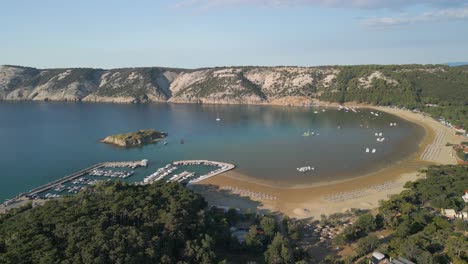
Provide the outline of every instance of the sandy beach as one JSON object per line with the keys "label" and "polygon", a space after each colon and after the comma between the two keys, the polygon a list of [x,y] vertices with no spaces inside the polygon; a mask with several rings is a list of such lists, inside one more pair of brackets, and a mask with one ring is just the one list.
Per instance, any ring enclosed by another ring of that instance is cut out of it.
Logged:
{"label": "sandy beach", "polygon": [[358,107],[370,108],[395,115],[421,126],[425,129],[425,135],[419,145],[419,150],[406,159],[398,162],[391,166],[372,173],[340,182],[320,183],[306,187],[300,186],[289,188],[280,188],[259,182],[251,177],[242,174],[234,170],[206,180],[197,185],[191,186],[194,190],[202,194],[210,204],[262,211],[267,212],[280,212],[294,218],[319,218],[321,214],[328,214],[345,211],[352,208],[369,209],[377,207],[380,201],[403,190],[403,185],[408,181],[413,181],[421,177],[419,170],[432,164],[457,164],[451,147],[444,146],[447,142],[458,143],[462,141],[463,137],[455,135],[454,131],[431,118],[418,113],[405,110],[391,108],[359,105]]}

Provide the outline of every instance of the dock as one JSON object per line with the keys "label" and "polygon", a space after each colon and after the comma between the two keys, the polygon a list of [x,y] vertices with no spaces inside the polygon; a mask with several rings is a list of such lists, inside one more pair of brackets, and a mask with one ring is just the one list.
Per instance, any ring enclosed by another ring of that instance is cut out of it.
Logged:
{"label": "dock", "polygon": [[27,198],[28,199],[48,190],[61,187],[66,183],[72,181],[89,174],[94,170],[97,170],[102,168],[119,167],[126,167],[130,168],[145,167],[148,165],[148,160],[145,159],[140,161],[132,161],[112,162],[108,162],[98,163],[89,167],[56,180],[40,186],[30,190],[29,192],[21,193],[13,198],[6,201],[0,205],[0,207],[6,208],[14,204]]}
{"label": "dock", "polygon": [[204,165],[221,167],[209,173],[201,176],[189,181],[189,184],[191,184],[199,182],[220,174],[226,172],[235,168],[235,165],[228,163],[214,161],[204,160],[183,160],[181,161],[177,161],[172,163],[175,165]]}

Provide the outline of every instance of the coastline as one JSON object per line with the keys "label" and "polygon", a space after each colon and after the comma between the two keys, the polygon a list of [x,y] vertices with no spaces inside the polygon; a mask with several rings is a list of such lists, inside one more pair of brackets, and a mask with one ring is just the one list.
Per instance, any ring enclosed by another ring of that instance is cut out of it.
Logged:
{"label": "coastline", "polygon": [[[345,105],[362,108],[368,108],[392,114],[423,127],[425,132],[417,151],[410,156],[390,166],[371,173],[345,180],[330,182],[324,182],[306,186],[295,186],[291,188],[279,188],[254,179],[247,175],[242,174],[234,170],[209,179],[200,183],[206,187],[197,189],[211,204],[238,207],[242,209],[247,209],[265,211],[280,212],[294,218],[311,218],[318,219],[321,214],[329,214],[337,212],[343,212],[351,208],[372,209],[377,207],[379,200],[387,199],[391,195],[399,193],[404,189],[403,185],[409,181],[414,181],[421,177],[419,170],[433,164],[457,164],[450,147],[445,146],[446,142],[456,143],[461,141],[462,137],[455,135],[451,129],[444,126],[432,118],[406,110],[386,107],[356,104]],[[430,147],[436,149],[430,156],[429,160],[421,160],[422,156],[429,157],[425,153]],[[330,201],[329,196],[342,196],[344,200]],[[273,200],[260,198],[263,193],[277,198]],[[231,192],[224,190],[237,187],[235,195]],[[205,188],[209,185],[213,188]],[[218,204],[224,202],[230,204]]]}

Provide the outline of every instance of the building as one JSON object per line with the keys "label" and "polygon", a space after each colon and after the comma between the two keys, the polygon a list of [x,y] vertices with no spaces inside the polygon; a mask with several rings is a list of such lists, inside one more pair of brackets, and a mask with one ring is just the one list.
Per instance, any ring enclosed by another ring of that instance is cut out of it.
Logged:
{"label": "building", "polygon": [[452,218],[452,219],[456,217],[457,215],[456,211],[453,209],[442,209],[442,214],[448,218]]}
{"label": "building", "polygon": [[466,204],[468,201],[468,190],[465,190],[465,192],[463,196],[462,197],[462,198]]}
{"label": "building", "polygon": [[373,264],[386,263],[386,259],[385,255],[379,252],[373,252],[371,258],[371,264]]}
{"label": "building", "polygon": [[466,134],[466,130],[461,127],[455,126],[454,128],[456,132],[460,133],[464,135]]}

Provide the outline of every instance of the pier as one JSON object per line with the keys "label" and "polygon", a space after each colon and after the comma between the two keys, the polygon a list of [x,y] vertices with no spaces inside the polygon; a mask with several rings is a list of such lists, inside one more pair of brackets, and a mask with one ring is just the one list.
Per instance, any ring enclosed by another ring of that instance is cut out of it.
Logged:
{"label": "pier", "polygon": [[172,163],[175,165],[201,165],[216,166],[221,167],[209,173],[201,176],[189,181],[189,184],[191,184],[199,182],[222,173],[226,172],[235,168],[235,165],[228,163],[214,161],[204,160],[183,160],[181,161],[177,161]]}
{"label": "pier", "polygon": [[[164,167],[160,168],[155,172],[149,176],[145,177],[141,184],[150,184],[159,181],[168,176],[178,168],[177,166],[198,165],[202,165],[218,167],[218,168],[204,175],[194,177],[195,173],[187,171],[185,171],[179,174],[173,175],[167,180],[168,182],[172,181],[183,182],[188,180],[188,184],[196,183],[225,172],[226,172],[235,168],[235,165],[227,163],[205,160],[182,160],[180,161],[176,161],[170,164],[168,164]],[[193,179],[189,179],[193,177]]]}
{"label": "pier", "polygon": [[26,199],[30,199],[35,196],[39,194],[48,190],[56,188],[60,189],[65,183],[72,181],[89,174],[94,170],[98,170],[102,168],[112,168],[120,167],[118,168],[127,167],[133,169],[139,167],[146,167],[148,164],[148,160],[145,159],[140,161],[131,161],[113,162],[109,162],[99,163],[79,171],[56,180],[35,188],[25,193],[21,193],[15,197],[6,201],[0,205],[0,211],[6,211],[6,208],[10,207],[10,206]]}
{"label": "pier", "polygon": [[56,186],[56,185],[60,185],[78,178],[83,176],[87,174],[92,170],[101,168],[104,166],[103,163],[99,163],[92,166],[74,173],[70,175],[68,175],[64,177],[36,188],[33,189],[26,193],[21,194],[24,196],[29,197],[35,194],[39,194],[40,193],[48,190]]}

